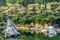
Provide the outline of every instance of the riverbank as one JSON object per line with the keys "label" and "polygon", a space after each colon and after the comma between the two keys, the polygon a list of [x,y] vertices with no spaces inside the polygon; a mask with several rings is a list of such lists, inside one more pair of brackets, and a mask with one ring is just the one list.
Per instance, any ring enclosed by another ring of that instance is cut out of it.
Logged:
{"label": "riverbank", "polygon": [[[21,33],[17,38],[7,38],[6,40],[8,39],[9,40],[13,40],[11,39],[17,40],[15,39],[20,40],[60,40],[60,34],[57,35],[51,38],[49,38],[49,37],[42,34],[38,34],[34,33],[33,34],[29,31],[23,30],[18,31]],[[0,34],[0,40],[5,40],[5,39],[3,36],[5,35]],[[1,33],[3,30],[0,30]]]}
{"label": "riverbank", "polygon": [[[34,27],[26,27],[20,26],[22,27],[15,27],[18,31],[22,31],[34,33],[40,33],[45,31],[45,30],[49,27],[45,28],[40,27],[42,28],[36,27],[38,28]],[[56,29],[57,33],[60,33],[60,28],[57,27]],[[5,25],[4,27],[2,26],[1,25],[0,32],[4,29],[5,29]]]}
{"label": "riverbank", "polygon": [[13,38],[8,38],[6,39],[1,36],[3,35],[0,35],[0,40],[17,40],[15,39],[20,40],[60,40],[60,35],[58,35],[54,37],[50,38],[43,35],[36,34],[32,35],[34,34],[30,34],[26,33],[27,34],[23,33],[18,36],[19,37]]}

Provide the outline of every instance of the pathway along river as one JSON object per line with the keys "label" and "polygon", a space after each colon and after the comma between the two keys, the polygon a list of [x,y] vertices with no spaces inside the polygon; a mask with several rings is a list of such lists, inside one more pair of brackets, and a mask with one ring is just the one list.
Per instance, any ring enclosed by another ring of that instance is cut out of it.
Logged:
{"label": "pathway along river", "polygon": [[52,38],[47,37],[43,35],[35,34],[22,34],[18,37],[14,38],[4,38],[0,33],[0,40],[60,40],[60,35],[58,35]]}

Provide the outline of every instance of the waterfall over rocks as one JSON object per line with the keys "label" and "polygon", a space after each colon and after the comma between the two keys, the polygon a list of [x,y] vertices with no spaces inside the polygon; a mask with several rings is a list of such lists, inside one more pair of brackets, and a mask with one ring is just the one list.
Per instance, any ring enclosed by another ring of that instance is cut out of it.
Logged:
{"label": "waterfall over rocks", "polygon": [[16,36],[21,33],[17,32],[16,28],[15,28],[14,24],[11,19],[8,18],[7,21],[7,25],[5,30],[4,31],[5,36]]}

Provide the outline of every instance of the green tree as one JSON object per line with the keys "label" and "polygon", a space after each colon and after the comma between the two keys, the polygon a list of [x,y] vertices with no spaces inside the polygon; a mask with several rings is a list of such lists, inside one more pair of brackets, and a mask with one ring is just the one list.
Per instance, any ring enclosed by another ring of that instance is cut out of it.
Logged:
{"label": "green tree", "polygon": [[48,22],[51,26],[53,22],[53,20],[54,22],[56,17],[54,15],[49,15],[48,17],[47,15]]}
{"label": "green tree", "polygon": [[47,18],[42,18],[40,23],[43,24],[47,23],[48,19],[47,21]]}
{"label": "green tree", "polygon": [[5,5],[6,5],[6,0],[0,0],[0,6]]}
{"label": "green tree", "polygon": [[21,19],[17,21],[21,24],[25,24],[26,20],[26,18],[21,18]]}
{"label": "green tree", "polygon": [[35,3],[43,3],[43,4],[54,1],[55,0],[35,0]]}
{"label": "green tree", "polygon": [[27,6],[29,4],[33,4],[34,2],[34,0],[24,0],[23,2],[22,0],[22,5],[25,6]]}

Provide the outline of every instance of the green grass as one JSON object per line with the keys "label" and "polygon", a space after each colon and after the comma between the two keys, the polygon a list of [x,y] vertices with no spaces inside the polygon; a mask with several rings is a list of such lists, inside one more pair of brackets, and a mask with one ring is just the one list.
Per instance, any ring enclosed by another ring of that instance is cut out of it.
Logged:
{"label": "green grass", "polygon": [[[38,34],[31,34],[22,32],[18,38],[18,40],[60,40],[60,35],[55,35],[57,36],[53,37],[50,38],[41,34],[42,35]],[[1,33],[0,35],[0,40],[5,40],[5,39]],[[1,29],[0,31],[1,32]],[[15,37],[15,39],[16,39],[16,38]],[[9,38],[9,40],[10,40],[10,39]]]}

